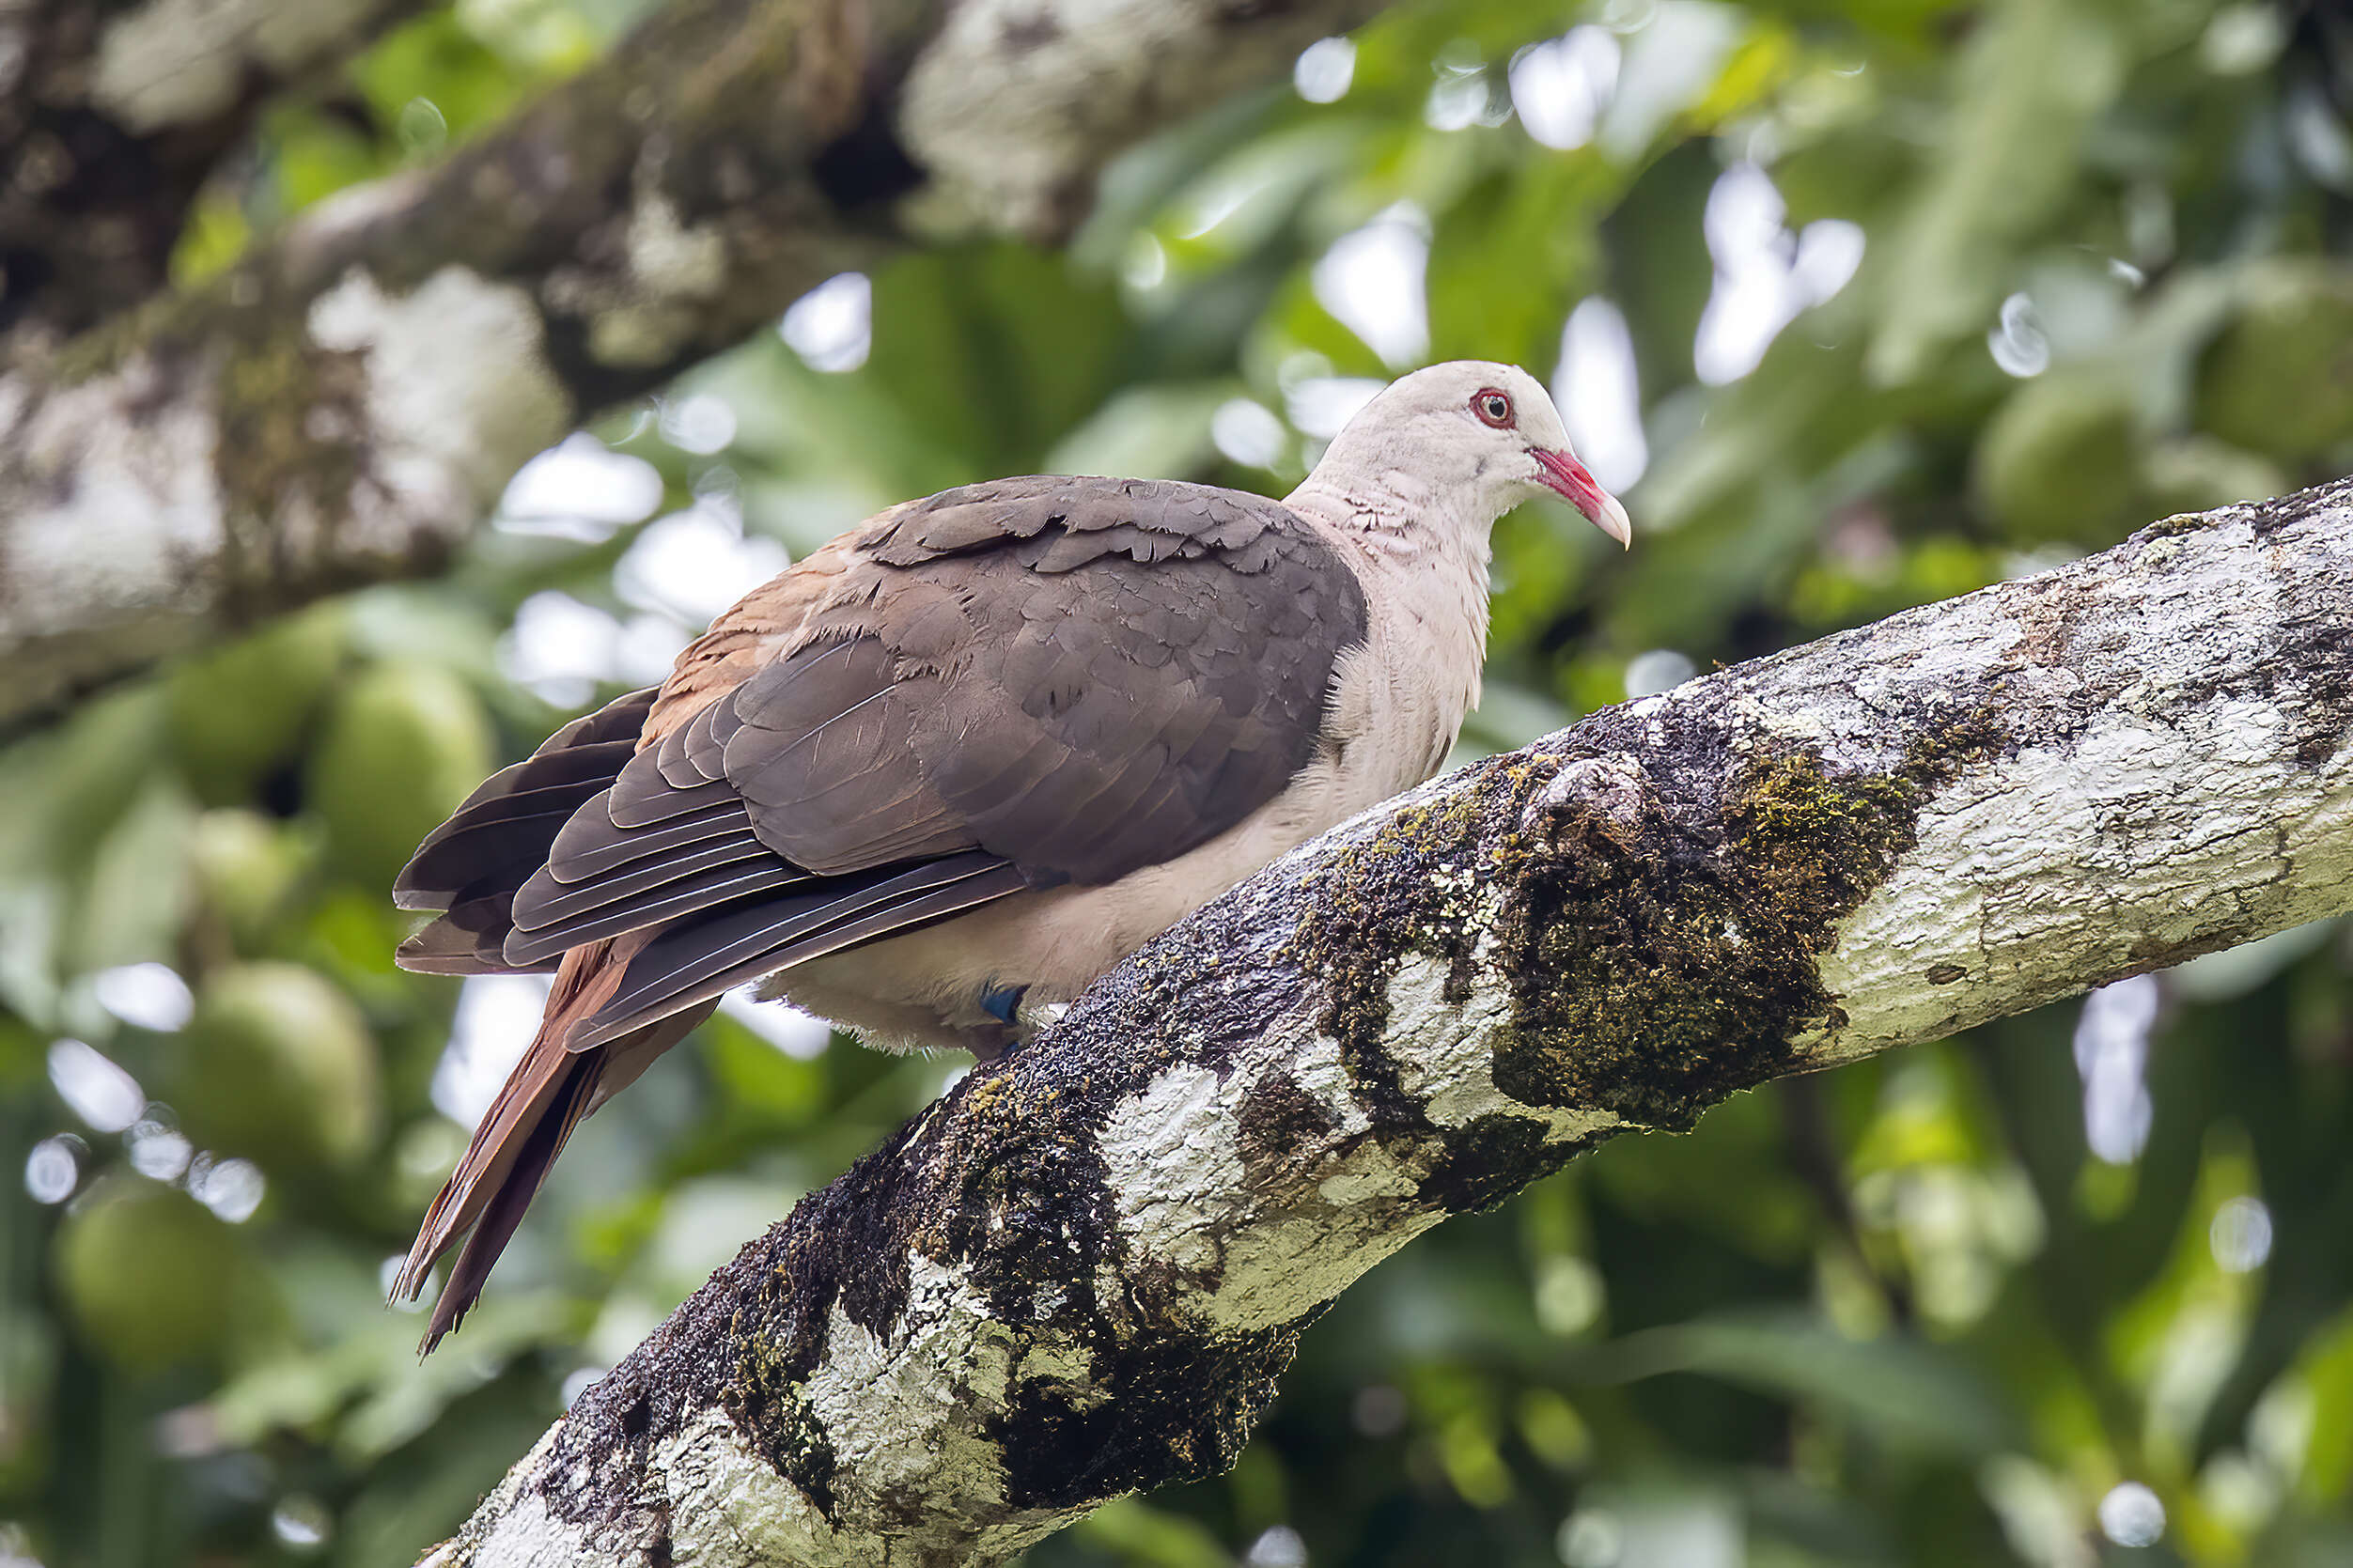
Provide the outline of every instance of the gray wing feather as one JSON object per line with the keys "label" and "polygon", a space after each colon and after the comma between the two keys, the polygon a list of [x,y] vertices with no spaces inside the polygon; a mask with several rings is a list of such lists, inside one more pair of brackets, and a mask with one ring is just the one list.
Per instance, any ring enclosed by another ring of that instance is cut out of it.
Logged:
{"label": "gray wing feather", "polygon": [[[545,923],[559,922],[630,896],[640,894],[725,865],[775,858],[747,829],[740,832],[690,846],[679,853],[645,857],[631,862],[626,870],[573,887],[562,883],[543,870],[534,877],[546,877],[553,885],[533,888],[533,919]],[[530,927],[534,932],[547,928],[545,924]]]}
{"label": "gray wing feather", "polygon": [[656,828],[623,830],[594,800],[577,813],[554,840],[545,864],[552,877],[560,882],[575,883],[607,876],[647,859],[721,837],[752,836],[751,822],[743,801],[738,799],[668,820]]}
{"label": "gray wing feather", "polygon": [[657,691],[650,688],[632,691],[558,730],[533,755],[486,780],[424,843],[395,880],[393,899],[399,908],[448,911],[403,942],[397,960],[426,972],[490,973],[544,967],[510,963],[502,954],[514,895],[546,860],[561,829],[626,766]]}
{"label": "gray wing feather", "polygon": [[985,854],[971,852],[855,878],[837,878],[823,891],[713,913],[662,932],[631,960],[616,994],[572,1036],[569,1049],[585,1050],[683,1006],[709,998],[787,965],[899,931],[1019,892],[1029,884],[1019,870]]}
{"label": "gray wing feather", "polygon": [[811,875],[767,851],[742,862],[721,865],[695,875],[681,876],[583,907],[568,918],[552,918],[544,907],[530,906],[519,895],[514,932],[506,939],[506,955],[519,962],[539,962],[572,947],[629,932],[756,894],[813,882]]}

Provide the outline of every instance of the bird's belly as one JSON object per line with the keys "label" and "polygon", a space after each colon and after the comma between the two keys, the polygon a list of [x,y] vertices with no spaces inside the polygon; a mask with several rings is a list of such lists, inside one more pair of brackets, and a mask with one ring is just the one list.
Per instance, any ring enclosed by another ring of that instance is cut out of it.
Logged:
{"label": "bird's belly", "polygon": [[1393,792],[1344,767],[1318,759],[1275,801],[1232,830],[1177,858],[1100,886],[1058,888],[1014,895],[962,917],[781,970],[762,983],[761,996],[779,997],[855,1031],[881,1048],[966,1048],[1002,1027],[982,1006],[983,997],[1005,988],[1026,990],[1025,1006],[1072,1001],[1098,978],[1192,909],[1239,883],[1286,852]]}

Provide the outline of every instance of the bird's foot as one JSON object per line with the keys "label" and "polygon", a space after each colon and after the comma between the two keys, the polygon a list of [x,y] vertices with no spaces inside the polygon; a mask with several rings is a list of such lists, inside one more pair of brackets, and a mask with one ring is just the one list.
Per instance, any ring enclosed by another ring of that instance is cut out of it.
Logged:
{"label": "bird's foot", "polygon": [[998,986],[984,992],[979,999],[980,1009],[1000,1023],[964,1028],[960,1032],[967,1048],[983,1063],[997,1060],[1016,1046],[1025,1044],[1061,1020],[1070,1008],[1068,1002],[1028,1002],[1028,986]]}
{"label": "bird's foot", "polygon": [[1059,1023],[1069,1011],[1071,1004],[1067,1002],[1041,1002],[1019,1007],[1015,1026],[1025,1043]]}

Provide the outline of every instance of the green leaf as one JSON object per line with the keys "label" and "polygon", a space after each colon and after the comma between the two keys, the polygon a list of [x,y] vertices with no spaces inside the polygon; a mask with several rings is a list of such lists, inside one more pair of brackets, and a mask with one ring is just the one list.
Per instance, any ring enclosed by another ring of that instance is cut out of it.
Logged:
{"label": "green leaf", "polygon": [[2079,170],[2078,142],[2124,85],[2127,59],[2124,43],[2101,7],[2076,0],[2000,0],[1987,8],[1957,64],[1953,104],[1931,147],[1920,193],[1887,241],[1886,261],[1873,270],[1879,302],[1867,368],[1874,382],[1898,386],[1924,376],[1947,346],[1991,325],[1995,303],[2013,284],[2012,257],[2069,194]]}
{"label": "green leaf", "polygon": [[1582,1357],[1580,1366],[1592,1382],[1629,1382],[1675,1372],[1700,1373],[1800,1401],[1864,1427],[1880,1438],[1924,1455],[1957,1460],[1974,1460],[2016,1447],[2023,1432],[2005,1401],[1965,1363],[1924,1342],[1892,1334],[1869,1341],[1849,1340],[1809,1315],[1760,1313],[1690,1322],[1630,1335]]}
{"label": "green leaf", "polygon": [[1037,469],[1050,446],[1100,402],[1114,385],[1113,369],[1129,328],[1110,286],[1080,279],[1063,259],[1010,243],[974,250],[921,254],[894,264],[876,278],[871,357],[862,375],[885,389],[899,416],[965,461],[973,477]]}
{"label": "green leaf", "polygon": [[1209,427],[1217,408],[1239,392],[1232,382],[1197,384],[1166,384],[1131,389],[1116,396],[1055,444],[1043,460],[1045,472],[1121,476],[1176,478],[1195,476],[1216,458]]}

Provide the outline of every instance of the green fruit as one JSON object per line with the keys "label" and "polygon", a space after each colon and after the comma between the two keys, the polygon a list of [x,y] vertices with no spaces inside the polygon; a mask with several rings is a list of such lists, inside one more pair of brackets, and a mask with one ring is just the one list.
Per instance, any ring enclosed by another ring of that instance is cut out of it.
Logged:
{"label": "green fruit", "polygon": [[2133,523],[2140,509],[2138,416],[2131,390],[2111,376],[2056,370],[2022,384],[1992,416],[1977,448],[1975,480],[1979,495],[2013,538],[2024,543],[2062,542],[2109,544]]}
{"label": "green fruit", "polygon": [[270,1170],[349,1164],[372,1148],[382,1124],[382,1098],[376,1045],[353,1004],[342,992],[307,969],[288,963],[262,962],[234,966],[208,978],[186,1030],[167,1090],[190,1138],[202,1147],[251,1157]]}
{"label": "green fruit", "polygon": [[103,1177],[66,1216],[55,1238],[55,1276],[70,1317],[85,1339],[117,1363],[142,1373],[208,1357],[223,1345],[235,1327],[243,1250],[231,1228],[185,1193],[126,1172]]}
{"label": "green fruit", "polygon": [[489,726],[472,691],[456,676],[438,665],[385,662],[367,670],[338,695],[308,773],[305,803],[327,824],[329,859],[337,871],[374,893],[382,893],[423,837],[493,768],[493,747]]}
{"label": "green fruit", "polygon": [[346,646],[340,609],[328,605],[279,620],[253,635],[179,664],[165,681],[165,727],[181,772],[201,800],[211,805],[244,804],[269,772],[293,759],[304,729],[335,678]]}
{"label": "green fruit", "polygon": [[2353,438],[2353,272],[2315,262],[2266,267],[2251,283],[2245,308],[2208,348],[2198,369],[2197,424],[2228,442],[2284,460],[2314,459]]}
{"label": "green fruit", "polygon": [[310,862],[310,849],[292,831],[255,812],[225,808],[199,816],[191,838],[190,857],[205,903],[223,917],[239,950],[261,947],[284,912]]}

